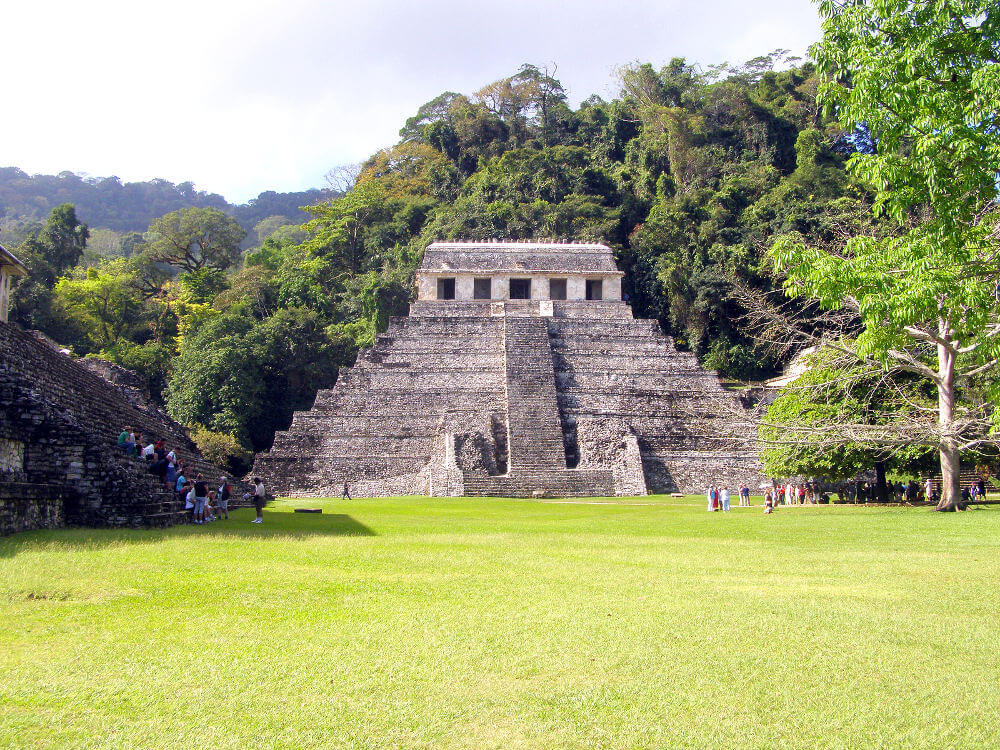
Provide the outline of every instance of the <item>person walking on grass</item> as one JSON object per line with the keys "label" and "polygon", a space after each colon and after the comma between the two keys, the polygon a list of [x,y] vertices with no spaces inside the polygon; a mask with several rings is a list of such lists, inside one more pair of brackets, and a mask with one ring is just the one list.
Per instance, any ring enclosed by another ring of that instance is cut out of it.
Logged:
{"label": "person walking on grass", "polygon": [[715,511],[716,495],[716,491],[714,486],[709,486],[707,493],[707,509],[709,513]]}
{"label": "person walking on grass", "polygon": [[263,524],[263,509],[265,502],[266,493],[263,481],[258,476],[253,479],[254,486],[253,497],[256,513],[256,517],[251,523]]}
{"label": "person walking on grass", "polygon": [[347,500],[352,500],[351,494],[350,494],[348,482],[347,483],[346,478],[343,485],[342,501]]}
{"label": "person walking on grass", "polygon": [[744,482],[739,489],[740,503],[740,507],[750,507],[750,489]]}
{"label": "person walking on grass", "polygon": [[730,494],[727,486],[723,486],[720,491],[720,496],[722,511],[726,512],[730,511]]}
{"label": "person walking on grass", "polygon": [[221,479],[221,484],[218,489],[217,494],[217,502],[219,511],[219,515],[228,520],[228,502],[231,492],[227,476],[223,476]]}

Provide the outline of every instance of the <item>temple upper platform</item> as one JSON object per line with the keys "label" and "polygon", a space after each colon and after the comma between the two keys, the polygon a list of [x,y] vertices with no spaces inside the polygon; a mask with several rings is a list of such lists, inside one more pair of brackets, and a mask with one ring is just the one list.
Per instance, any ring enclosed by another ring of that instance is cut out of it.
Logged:
{"label": "temple upper platform", "polygon": [[599,243],[516,241],[464,242],[433,242],[426,250],[423,262],[417,273],[418,303],[437,301],[491,301],[524,300],[583,302],[621,301],[621,280],[624,274],[617,268],[611,248]]}

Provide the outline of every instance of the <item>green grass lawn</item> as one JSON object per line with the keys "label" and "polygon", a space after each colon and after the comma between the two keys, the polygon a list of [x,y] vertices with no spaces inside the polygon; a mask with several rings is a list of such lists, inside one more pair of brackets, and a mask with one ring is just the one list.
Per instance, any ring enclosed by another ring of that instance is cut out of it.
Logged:
{"label": "green grass lawn", "polygon": [[[0,539],[0,747],[244,748],[531,748],[1000,747],[1000,506],[942,515],[923,509],[846,507],[781,508],[765,517],[759,507],[708,515],[701,499],[648,498],[599,504],[475,499],[408,499],[277,502],[261,526],[248,524],[252,511],[239,511],[227,522],[157,531],[70,530],[28,533]],[[323,506],[323,515],[292,514],[294,506]]]}

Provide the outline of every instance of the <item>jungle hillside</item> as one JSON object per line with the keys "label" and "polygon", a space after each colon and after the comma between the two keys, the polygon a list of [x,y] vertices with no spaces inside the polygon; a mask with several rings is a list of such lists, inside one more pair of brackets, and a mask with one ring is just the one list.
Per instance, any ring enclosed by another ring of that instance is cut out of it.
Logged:
{"label": "jungle hillside", "polygon": [[703,365],[736,382],[760,380],[778,372],[789,355],[759,338],[746,325],[748,300],[780,293],[782,283],[765,255],[774,237],[791,233],[820,246],[870,219],[870,194],[844,170],[848,156],[870,147],[862,128],[844,129],[816,105],[820,80],[814,65],[777,51],[742,64],[705,68],[678,57],[665,65],[635,64],[620,69],[620,92],[611,102],[592,95],[574,108],[553,71],[530,64],[473,92],[443,92],[401,123],[399,138],[361,164],[331,173],[340,189],[291,194],[266,193],[242,207],[183,183],[130,183],[71,175],[29,177],[17,169],[0,170],[1,239],[31,270],[13,291],[12,321],[46,334],[78,355],[100,357],[143,374],[152,395],[174,416],[233,455],[266,449],[296,409],[308,408],[317,389],[328,387],[394,315],[405,315],[413,293],[412,278],[428,242],[445,239],[544,238],[605,242],[613,248],[636,316],[657,319],[679,347],[694,352]]}

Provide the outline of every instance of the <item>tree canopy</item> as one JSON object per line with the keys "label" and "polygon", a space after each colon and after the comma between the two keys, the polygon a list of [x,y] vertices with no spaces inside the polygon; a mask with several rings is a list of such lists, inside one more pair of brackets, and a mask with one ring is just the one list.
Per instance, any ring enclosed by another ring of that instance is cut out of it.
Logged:
{"label": "tree canopy", "polygon": [[[52,333],[76,350],[139,368],[176,417],[214,432],[236,435],[248,449],[266,448],[274,431],[287,425],[293,409],[308,407],[316,388],[332,386],[336,373],[396,315],[405,314],[413,292],[413,276],[428,242],[445,239],[557,237],[608,242],[625,276],[624,289],[638,317],[656,318],[676,342],[727,377],[746,380],[773,375],[783,360],[749,334],[739,321],[748,312],[739,290],[768,295],[782,285],[764,261],[771,236],[793,230],[806,239],[825,240],[836,233],[832,218],[861,216],[869,190],[843,168],[857,141],[816,106],[817,69],[774,53],[745,64],[706,71],[680,58],[660,67],[639,63],[622,70],[622,92],[609,102],[594,96],[573,109],[554,70],[529,64],[469,94],[446,92],[426,103],[402,127],[399,138],[351,171],[343,193],[308,207],[297,224],[280,206],[280,195],[262,194],[253,223],[239,227],[224,206],[199,204],[159,211],[144,235],[129,235],[127,262],[116,260],[113,237],[102,234],[77,267],[49,269],[41,288],[53,300],[45,317],[28,304],[17,319]],[[87,299],[84,290],[106,287],[117,285],[121,296]],[[41,228],[25,230],[36,242]]]}
{"label": "tree canopy", "polygon": [[845,305],[858,317],[857,352],[883,365],[926,378],[937,388],[937,441],[945,485],[940,507],[951,510],[959,501],[959,459],[961,451],[989,441],[987,416],[993,411],[984,400],[964,400],[976,378],[992,371],[1000,357],[996,252],[998,234],[997,175],[1000,170],[1000,132],[996,126],[1000,103],[1000,10],[994,2],[979,2],[823,2],[824,39],[812,50],[823,77],[818,97],[846,129],[869,134],[872,147],[851,154],[848,172],[874,192],[874,213],[891,221],[891,231],[853,236],[844,244],[818,245],[796,234],[783,237],[770,251],[776,268],[787,275],[787,293],[813,297],[829,308]]}

